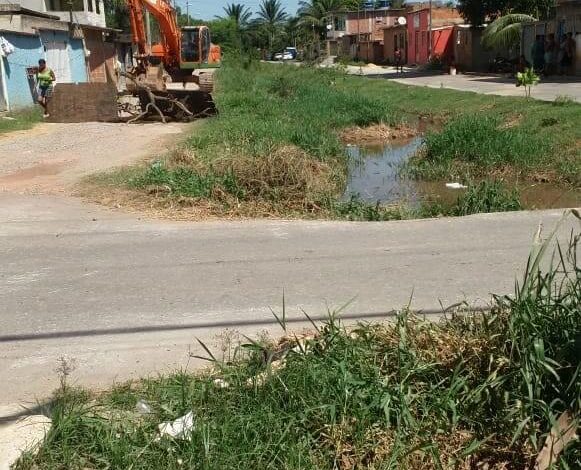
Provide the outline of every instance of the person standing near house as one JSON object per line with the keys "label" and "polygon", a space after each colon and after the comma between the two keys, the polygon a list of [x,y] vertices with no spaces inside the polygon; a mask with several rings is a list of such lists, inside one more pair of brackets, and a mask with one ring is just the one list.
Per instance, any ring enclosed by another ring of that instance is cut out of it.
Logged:
{"label": "person standing near house", "polygon": [[403,58],[402,51],[400,48],[396,48],[394,54],[394,60],[396,68],[396,73],[403,73]]}
{"label": "person standing near house", "polygon": [[537,35],[536,38],[535,43],[533,44],[531,53],[532,57],[534,70],[538,73],[543,73],[545,65],[544,56],[545,58],[544,49],[544,44],[543,39],[541,35]]}
{"label": "person standing near house", "polygon": [[561,53],[562,55],[560,64],[561,66],[561,72],[566,75],[571,75],[573,63],[574,62],[576,45],[571,32],[569,32],[565,37],[562,43],[561,48]]}
{"label": "person standing near house", "polygon": [[558,55],[559,47],[555,38],[555,34],[550,33],[545,43],[544,55],[545,69],[545,75],[549,75],[553,74],[555,70],[555,66],[558,60]]}
{"label": "person standing near house", "polygon": [[38,67],[36,75],[36,78],[38,86],[38,102],[42,107],[44,111],[44,116],[45,118],[50,116],[48,112],[48,102],[52,93],[52,88],[56,78],[53,70],[48,67],[44,59],[40,59],[38,62]]}

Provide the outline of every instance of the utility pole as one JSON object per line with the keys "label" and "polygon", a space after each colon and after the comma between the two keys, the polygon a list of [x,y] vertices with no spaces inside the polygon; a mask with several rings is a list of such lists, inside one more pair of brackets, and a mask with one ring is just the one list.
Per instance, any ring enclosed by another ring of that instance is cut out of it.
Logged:
{"label": "utility pole", "polygon": [[186,7],[187,25],[190,26],[191,24],[189,12],[190,1],[186,1]]}
{"label": "utility pole", "polygon": [[146,8],[145,13],[145,21],[146,33],[147,41],[148,51],[151,51],[151,46],[152,42],[151,35],[151,23],[150,14],[148,10]]}
{"label": "utility pole", "polygon": [[361,40],[360,27],[360,13],[361,3],[362,2],[358,1],[357,6],[357,31],[356,52],[356,59],[359,60],[360,44]]}
{"label": "utility pole", "polygon": [[432,10],[433,4],[432,0],[429,0],[429,22],[428,41],[429,53],[428,57],[430,62],[432,59],[433,52],[432,35]]}

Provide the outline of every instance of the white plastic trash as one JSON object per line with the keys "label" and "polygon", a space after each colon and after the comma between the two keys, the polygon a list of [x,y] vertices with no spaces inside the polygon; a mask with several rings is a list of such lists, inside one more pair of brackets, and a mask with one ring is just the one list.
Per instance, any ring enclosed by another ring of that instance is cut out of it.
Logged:
{"label": "white plastic trash", "polygon": [[457,189],[455,190],[462,189],[467,189],[467,186],[463,185],[460,183],[446,183],[446,187],[449,189]]}
{"label": "white plastic trash", "polygon": [[193,412],[190,412],[185,415],[171,422],[165,422],[158,425],[158,428],[160,436],[168,436],[176,439],[191,440],[192,432],[194,428],[194,416]]}

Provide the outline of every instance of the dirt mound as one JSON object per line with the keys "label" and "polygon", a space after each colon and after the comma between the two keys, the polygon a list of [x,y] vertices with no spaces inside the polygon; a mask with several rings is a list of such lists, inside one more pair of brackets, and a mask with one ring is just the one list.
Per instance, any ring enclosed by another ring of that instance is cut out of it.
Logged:
{"label": "dirt mound", "polygon": [[393,127],[382,123],[364,127],[352,127],[344,130],[340,133],[340,137],[343,142],[347,144],[354,144],[385,142],[398,139],[406,139],[414,137],[418,135],[418,131],[416,129],[403,125]]}

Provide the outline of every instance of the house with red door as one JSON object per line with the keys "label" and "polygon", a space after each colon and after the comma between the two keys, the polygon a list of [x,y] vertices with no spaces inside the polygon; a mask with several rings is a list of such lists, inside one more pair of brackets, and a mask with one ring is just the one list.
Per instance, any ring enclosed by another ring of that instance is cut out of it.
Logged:
{"label": "house with red door", "polygon": [[[427,64],[430,59],[430,55],[434,58],[438,58],[444,63],[451,63],[454,59],[454,43],[453,36],[455,25],[463,24],[464,20],[457,9],[443,6],[433,6],[430,10],[429,6],[422,4],[407,13],[407,63],[418,65]],[[430,31],[430,15],[431,17],[431,34]]]}

